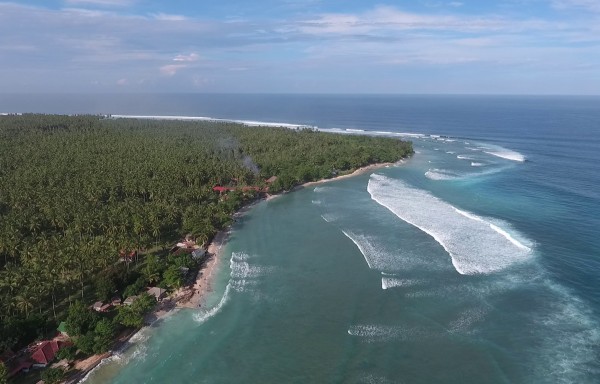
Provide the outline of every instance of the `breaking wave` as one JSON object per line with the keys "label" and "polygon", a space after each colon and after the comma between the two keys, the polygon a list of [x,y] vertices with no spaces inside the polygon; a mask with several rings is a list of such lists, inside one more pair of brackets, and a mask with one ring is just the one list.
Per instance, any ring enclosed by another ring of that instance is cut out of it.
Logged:
{"label": "breaking wave", "polygon": [[484,144],[479,147],[480,150],[487,154],[508,160],[519,162],[523,162],[527,159],[524,155],[516,151],[512,150],[499,146],[488,144]]}
{"label": "breaking wave", "polygon": [[411,287],[417,285],[425,283],[421,280],[413,279],[405,279],[394,277],[390,277],[382,276],[381,281],[383,291],[391,288],[402,287]]}
{"label": "breaking wave", "polygon": [[[352,234],[343,230],[342,231],[345,236],[349,238],[357,247],[363,256],[369,268],[373,269],[372,263],[367,255],[367,252],[372,250],[373,247],[370,247],[370,242],[366,241],[366,237],[361,235]],[[360,243],[359,239],[364,241],[361,242]]]}
{"label": "breaking wave", "polygon": [[347,333],[352,336],[363,338],[368,342],[385,342],[393,340],[420,340],[442,336],[441,333],[437,333],[433,330],[422,327],[408,327],[372,324],[366,324],[364,325],[354,325],[348,328]]}
{"label": "breaking wave", "polygon": [[429,179],[434,180],[453,180],[458,178],[459,176],[456,174],[452,172],[446,170],[436,169],[431,169],[424,173],[424,175]]}
{"label": "breaking wave", "polygon": [[210,318],[220,312],[223,307],[228,301],[230,296],[230,290],[232,284],[228,283],[225,289],[223,296],[217,305],[207,310],[194,314],[193,317],[195,321],[201,324],[205,322]]}
{"label": "breaking wave", "polygon": [[507,236],[508,232],[500,226],[509,227],[508,223],[498,221],[494,223],[487,219],[459,210],[451,205],[425,191],[410,186],[402,181],[375,174],[371,176],[367,189],[373,200],[388,209],[404,221],[418,228],[433,237],[446,251],[450,255],[454,268],[461,274],[484,274],[496,272],[506,268],[513,264],[523,262],[531,258],[532,254],[530,247],[524,245],[511,236]]}

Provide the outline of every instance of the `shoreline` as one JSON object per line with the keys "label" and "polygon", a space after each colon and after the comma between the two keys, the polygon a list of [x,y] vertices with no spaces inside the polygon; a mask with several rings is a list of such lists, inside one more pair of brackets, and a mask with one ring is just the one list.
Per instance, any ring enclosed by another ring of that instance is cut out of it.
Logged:
{"label": "shoreline", "polygon": [[[199,270],[198,275],[192,288],[192,294],[184,300],[177,302],[176,308],[190,308],[195,309],[200,307],[206,295],[212,291],[212,282],[213,276],[221,258],[221,250],[228,240],[232,230],[231,225],[217,233],[207,248],[209,259],[204,267]],[[361,167],[349,173],[341,175],[331,178],[308,182],[295,186],[289,191],[265,197],[251,202],[241,208],[234,214],[234,218],[239,217],[246,213],[256,204],[263,200],[269,201],[285,194],[303,189],[309,187],[318,185],[329,182],[345,179],[367,173],[374,170],[400,164],[402,160],[395,163],[376,163]]]}
{"label": "shoreline", "polygon": [[[138,329],[129,331],[126,336],[122,336],[117,339],[114,348],[101,355],[93,355],[80,362],[81,369],[73,378],[65,380],[68,383],[78,383],[85,379],[105,360],[118,353],[123,352],[133,345],[129,340],[146,328],[151,326],[170,315],[181,309],[199,309],[208,293],[213,292],[212,285],[217,268],[221,260],[223,247],[227,244],[232,231],[232,224],[217,232],[207,248],[208,257],[204,266],[200,268],[193,285],[179,289],[163,300],[150,312],[145,316],[146,325]],[[255,205],[262,201],[269,201],[282,195],[309,187],[362,175],[368,172],[402,163],[403,159],[396,162],[376,163],[361,167],[349,173],[326,179],[308,182],[295,186],[291,190],[272,195],[252,201],[240,208],[232,217],[236,218],[246,213]]]}

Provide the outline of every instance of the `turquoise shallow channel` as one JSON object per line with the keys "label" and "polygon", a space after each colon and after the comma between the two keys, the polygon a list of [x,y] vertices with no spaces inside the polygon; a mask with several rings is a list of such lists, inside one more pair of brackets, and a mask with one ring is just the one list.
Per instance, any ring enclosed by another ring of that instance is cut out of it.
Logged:
{"label": "turquoise shallow channel", "polygon": [[[108,359],[85,379],[88,383],[600,383],[600,173],[600,97],[322,96],[167,95],[149,100],[138,100],[138,109],[108,100],[89,101],[89,105],[104,106],[97,112],[199,116],[311,125],[337,133],[384,135],[412,140],[417,153],[407,162],[351,178],[313,186],[257,204],[237,222],[222,255],[213,290],[200,310],[181,310],[134,336],[131,347]],[[40,112],[75,112],[80,110],[64,110],[39,101]],[[84,98],[65,105],[90,112]]]}

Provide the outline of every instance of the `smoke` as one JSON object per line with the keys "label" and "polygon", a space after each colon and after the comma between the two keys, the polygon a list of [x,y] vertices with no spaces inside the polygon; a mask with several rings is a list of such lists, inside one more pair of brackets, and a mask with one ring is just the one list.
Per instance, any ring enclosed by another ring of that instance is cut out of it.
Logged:
{"label": "smoke", "polygon": [[256,165],[258,164],[254,163],[250,156],[246,155],[244,155],[243,162],[242,161],[243,166],[250,170],[253,174],[258,175],[260,172],[260,168]]}

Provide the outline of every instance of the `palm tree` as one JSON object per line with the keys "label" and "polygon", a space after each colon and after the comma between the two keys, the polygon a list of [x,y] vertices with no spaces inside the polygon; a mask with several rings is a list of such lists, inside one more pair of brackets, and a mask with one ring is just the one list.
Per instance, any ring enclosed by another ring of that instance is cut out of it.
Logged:
{"label": "palm tree", "polygon": [[15,297],[16,306],[18,310],[25,313],[25,317],[28,318],[29,314],[29,312],[33,307],[34,297],[27,292],[22,293],[24,294],[20,294]]}

